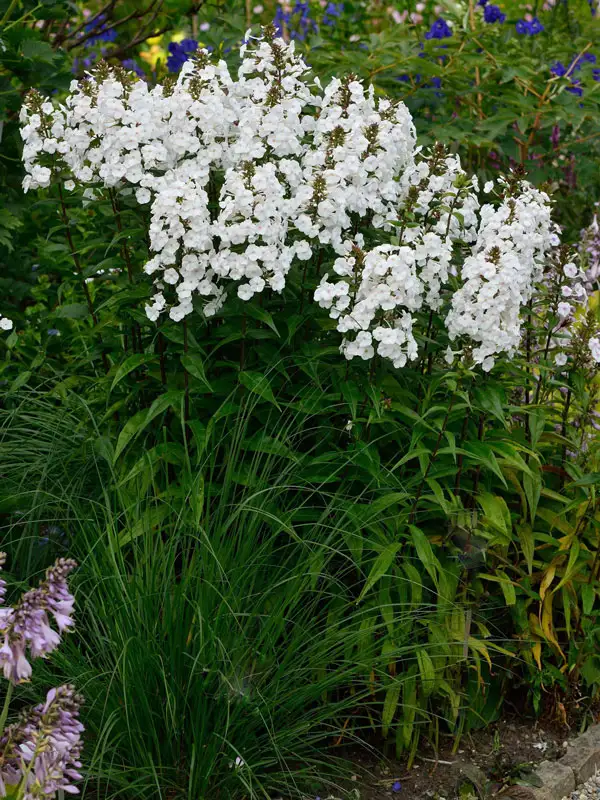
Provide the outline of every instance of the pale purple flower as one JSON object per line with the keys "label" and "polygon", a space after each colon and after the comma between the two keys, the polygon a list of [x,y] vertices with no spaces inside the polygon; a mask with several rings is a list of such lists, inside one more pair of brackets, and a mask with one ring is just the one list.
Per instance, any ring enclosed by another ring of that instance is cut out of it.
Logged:
{"label": "pale purple flower", "polygon": [[[26,651],[28,646],[32,658],[44,657],[55,650],[61,642],[60,633],[74,625],[72,616],[74,600],[67,586],[67,577],[77,564],[72,559],[59,559],[46,571],[46,576],[39,586],[24,593],[14,608],[8,607],[0,609],[0,633],[5,637],[0,652],[0,664],[7,679],[14,683],[28,680],[31,674],[31,666],[27,660]],[[60,632],[55,631],[50,624],[49,613],[53,618]]]}
{"label": "pale purple flower", "polygon": [[80,765],[81,737],[84,728],[78,717],[82,699],[71,686],[65,685],[49,691],[45,702],[38,705],[23,715],[20,721],[8,727],[4,733],[0,745],[4,757],[0,769],[0,796],[5,786],[13,786],[25,779],[23,800],[40,800],[44,798],[54,798],[59,790],[71,794],[79,793],[74,783],[82,778],[79,772]]}

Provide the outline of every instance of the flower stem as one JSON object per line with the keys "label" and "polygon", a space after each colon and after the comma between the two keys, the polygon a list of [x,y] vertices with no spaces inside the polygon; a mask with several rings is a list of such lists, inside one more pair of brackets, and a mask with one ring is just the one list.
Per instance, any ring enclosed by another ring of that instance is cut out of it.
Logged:
{"label": "flower stem", "polygon": [[[184,385],[185,389],[184,412],[184,420],[187,429],[187,423],[189,419],[190,404],[189,403],[189,377],[187,369],[184,368]],[[188,328],[187,321],[185,318],[183,322],[184,344],[184,353],[187,357],[189,351],[188,342]]]}
{"label": "flower stem", "polygon": [[[83,273],[78,253],[75,247],[70,228],[70,224],[63,193],[62,186],[59,182],[58,186],[60,202],[60,207],[62,220],[65,227],[66,236],[71,256],[77,272],[81,280],[84,293],[88,309],[93,322],[94,326],[98,326],[98,319],[94,307],[90,291]],[[110,368],[107,355],[102,347],[102,361],[106,373],[108,373]]]}
{"label": "flower stem", "polygon": [[0,733],[4,731],[8,715],[10,703],[11,702],[14,686],[12,682],[9,682],[4,701],[2,712],[0,718]]}

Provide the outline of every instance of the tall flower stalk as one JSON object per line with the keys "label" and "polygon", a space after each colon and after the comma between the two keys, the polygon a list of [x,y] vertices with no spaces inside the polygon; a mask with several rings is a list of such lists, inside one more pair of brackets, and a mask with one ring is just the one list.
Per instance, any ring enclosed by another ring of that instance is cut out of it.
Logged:
{"label": "tall flower stalk", "polygon": [[[65,685],[49,691],[44,702],[21,713],[17,720],[6,726],[15,687],[31,678],[32,667],[28,659],[45,658],[59,646],[62,634],[72,628],[74,600],[66,580],[76,565],[73,560],[60,558],[49,568],[38,587],[25,592],[15,605],[0,607],[0,632],[4,638],[0,653],[0,663],[8,683],[0,719],[0,798],[9,795],[17,800],[38,800],[56,797],[58,792],[77,793],[75,783],[79,778],[82,725],[78,717],[82,699],[71,686]],[[0,601],[5,602],[6,582],[0,578]],[[0,568],[4,566],[6,555],[0,553]]]}

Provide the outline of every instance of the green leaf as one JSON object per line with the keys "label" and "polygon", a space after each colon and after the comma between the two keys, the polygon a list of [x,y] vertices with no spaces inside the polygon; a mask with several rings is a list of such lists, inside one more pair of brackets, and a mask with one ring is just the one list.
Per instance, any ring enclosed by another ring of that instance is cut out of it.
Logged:
{"label": "green leaf", "polygon": [[126,423],[122,429],[117,440],[113,462],[115,464],[118,457],[128,444],[145,426],[148,412],[147,409],[142,409],[132,416]]}
{"label": "green leaf", "polygon": [[470,457],[480,462],[500,479],[506,488],[506,482],[499,465],[496,457],[490,446],[478,441],[465,442],[464,447]]}
{"label": "green leaf", "polygon": [[184,368],[191,375],[201,381],[208,389],[211,393],[213,391],[211,386],[206,377],[203,360],[202,357],[196,354],[181,355],[181,362]]}
{"label": "green leaf", "polygon": [[420,606],[422,602],[423,588],[423,583],[421,574],[417,568],[412,564],[408,562],[403,562],[402,568],[410,584],[411,590],[411,600],[414,607],[416,608]]}
{"label": "green leaf", "polygon": [[123,530],[119,536],[119,545],[122,547],[147,532],[161,525],[172,509],[167,505],[151,506],[139,517],[131,528]]}
{"label": "green leaf", "polygon": [[364,587],[359,596],[357,602],[361,602],[367,593],[383,575],[387,572],[394,560],[397,553],[402,543],[396,542],[388,544],[376,559],[372,567]]}
{"label": "green leaf", "polygon": [[512,530],[512,522],[510,512],[505,500],[502,497],[486,492],[479,494],[477,499],[483,510],[486,518],[497,529],[506,536],[509,537]]}
{"label": "green leaf", "polygon": [[47,42],[34,39],[28,39],[23,42],[21,49],[22,56],[27,59],[48,64],[52,64],[56,55],[50,44]]}
{"label": "green leaf", "polygon": [[502,573],[499,572],[498,575],[502,574],[505,579],[500,582],[500,584],[505,600],[507,606],[512,606],[516,605],[517,600],[515,587],[508,577]]}
{"label": "green leaf", "polygon": [[246,440],[242,443],[241,448],[248,451],[276,455],[292,459],[297,461],[297,457],[291,449],[280,439],[269,436],[262,431],[258,431],[254,436]]}
{"label": "green leaf", "polygon": [[542,478],[538,469],[534,466],[531,474],[523,474],[523,488],[526,494],[529,511],[529,519],[533,525],[542,489]]}
{"label": "green leaf", "polygon": [[389,687],[386,693],[383,706],[382,715],[382,732],[384,737],[387,737],[391,725],[394,718],[399,701],[401,689],[401,686],[398,682]]}
{"label": "green leaf", "polygon": [[581,586],[582,607],[584,615],[589,616],[592,612],[595,603],[596,595],[596,591],[593,585],[586,583]]}
{"label": "green leaf", "polygon": [[132,354],[121,364],[117,370],[109,391],[111,391],[131,372],[142,365],[154,361],[156,357],[154,355],[141,353],[139,354]]}
{"label": "green leaf", "polygon": [[279,332],[270,313],[259,306],[249,303],[245,305],[245,312],[249,316],[262,322],[268,326],[278,337],[280,336]]}
{"label": "green leaf", "polygon": [[555,591],[557,591],[567,582],[571,579],[576,571],[577,563],[580,553],[580,547],[579,540],[573,536],[569,549],[569,556],[566,568],[562,578],[557,586]]}
{"label": "green leaf", "polygon": [[17,375],[14,381],[10,384],[9,392],[15,392],[23,386],[27,384],[31,376],[31,371],[24,371]]}
{"label": "green leaf", "polygon": [[157,398],[149,409],[143,409],[132,416],[127,422],[121,431],[118,438],[113,461],[114,464],[118,458],[130,441],[135,437],[157,416],[171,406],[175,412],[178,413],[184,393],[181,391],[176,390],[167,392]]}
{"label": "green leaf", "polygon": [[268,380],[264,374],[258,372],[248,371],[239,372],[239,382],[251,391],[274,405],[280,410],[280,408],[276,400]]}
{"label": "green leaf", "polygon": [[160,461],[176,465],[181,465],[185,459],[185,451],[181,444],[174,442],[167,442],[155,446],[147,451],[143,455],[120,483],[122,485],[149,469],[153,474]]}
{"label": "green leaf", "polygon": [[53,316],[57,318],[74,319],[81,319],[89,316],[89,310],[87,304],[83,303],[75,303],[71,304],[63,305],[57,307],[53,312]]}
{"label": "green leaf", "polygon": [[516,604],[516,593],[514,585],[503,571],[498,570],[496,574],[486,574],[480,573],[479,576],[482,579],[497,583],[499,584],[503,593],[507,606],[512,606]]}
{"label": "green leaf", "polygon": [[419,559],[434,582],[437,587],[438,584],[438,577],[441,570],[441,566],[434,554],[430,543],[424,533],[417,526],[409,525],[412,539]]}
{"label": "green leaf", "polygon": [[417,651],[417,658],[421,680],[421,688],[424,696],[429,697],[435,688],[436,676],[434,665],[428,652],[424,648],[419,648]]}
{"label": "green leaf", "polygon": [[535,549],[534,535],[531,525],[524,523],[517,527],[517,533],[521,546],[522,551],[526,561],[529,575],[531,575],[533,570],[533,561]]}

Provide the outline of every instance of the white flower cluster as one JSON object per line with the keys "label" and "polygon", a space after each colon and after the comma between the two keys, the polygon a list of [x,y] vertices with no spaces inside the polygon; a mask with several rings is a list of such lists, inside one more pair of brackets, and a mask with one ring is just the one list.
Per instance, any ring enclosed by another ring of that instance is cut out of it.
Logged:
{"label": "white flower cluster", "polygon": [[454,242],[460,235],[464,239],[472,239],[479,203],[456,158],[447,157],[439,147],[430,160],[414,161],[403,170],[398,180],[400,195],[394,209],[386,214],[383,220],[388,226],[393,220],[400,228],[397,244],[378,245],[368,253],[362,249],[362,236],[345,243],[346,253],[333,264],[334,276],[325,275],[315,294],[315,299],[322,307],[330,309],[330,316],[338,320],[337,329],[344,334],[342,349],[347,358],[358,357],[369,360],[376,352],[399,368],[417,357],[418,347],[413,334],[414,319],[412,314],[425,308],[439,309],[442,303],[441,289],[449,279]]}
{"label": "white flower cluster", "polygon": [[550,310],[550,318],[546,323],[554,326],[551,331],[552,335],[548,342],[548,350],[550,346],[554,352],[554,363],[559,368],[567,365],[573,330],[573,322],[578,309],[587,306],[588,294],[586,286],[586,273],[573,262],[559,259],[548,271],[544,276],[544,288],[548,290],[551,296]]}
{"label": "white flower cluster", "polygon": [[428,158],[420,157],[411,116],[403,104],[375,98],[373,89],[350,77],[321,86],[289,44],[267,28],[264,38],[241,48],[241,65],[234,79],[223,60],[213,64],[204,50],[185,64],[177,80],[154,87],[119,68],[101,65],[92,76],[73,84],[64,105],[57,106],[31,94],[21,113],[26,189],[49,186],[55,175],[72,189],[76,182],[91,189],[132,188],[139,204],[150,203],[149,236],[152,256],[143,269],[153,277],[156,292],[145,313],[154,321],[165,311],[176,321],[191,313],[196,299],[208,317],[218,311],[232,282],[243,301],[267,289],[280,293],[293,265],[310,260],[334,264],[316,289],[315,300],[335,318],[345,357],[371,358],[375,352],[400,367],[418,355],[413,329],[419,311],[444,314],[450,338],[474,346],[475,361],[489,368],[495,354],[514,350],[520,335],[520,306],[529,299],[545,253],[555,240],[547,197],[523,182],[513,182],[499,207],[479,204],[477,179],[467,179],[458,159],[437,146]]}
{"label": "white flower cluster", "polygon": [[[494,365],[494,355],[514,352],[521,339],[521,306],[528,301],[541,274],[547,251],[559,241],[551,219],[548,197],[524,182],[504,182],[505,196],[498,208],[490,204],[479,207],[477,178],[467,179],[457,158],[440,155],[440,148],[429,158],[408,166],[400,177],[402,200],[395,226],[400,229],[396,244],[379,245],[366,254],[356,243],[346,242],[347,255],[333,263],[334,276],[325,275],[314,297],[338,322],[337,329],[346,336],[341,347],[347,357],[371,358],[376,352],[399,368],[417,357],[418,349],[413,333],[416,311],[438,311],[444,315],[450,340],[466,337],[469,344],[475,343],[471,356],[488,371]],[[449,276],[454,275],[460,286],[449,292]],[[465,246],[469,248],[461,265],[459,257]],[[448,350],[451,362],[459,351]],[[449,298],[449,309],[446,314],[442,304]]]}
{"label": "white flower cluster", "polygon": [[26,189],[49,186],[53,175],[46,156],[53,155],[55,167],[81,183],[112,187],[133,185],[139,203],[151,202],[150,242],[154,254],[144,269],[155,277],[159,290],[146,313],[155,320],[167,306],[163,285],[174,285],[178,303],[170,306],[170,316],[177,320],[190,313],[195,293],[205,298],[204,312],[209,316],[222,305],[228,280],[236,282],[239,297],[246,300],[267,287],[281,292],[294,258],[309,260],[314,243],[342,248],[343,234],[351,229],[355,216],[371,215],[373,225],[380,224],[399,197],[398,174],[412,158],[416,133],[405,105],[379,101],[357,81],[333,81],[323,93],[317,81],[314,95],[307,79],[308,66],[294,53],[294,45],[268,36],[250,50],[244,46],[237,81],[232,78],[224,61],[212,65],[204,52],[184,66],[175,85],[151,87],[126,72],[102,66],[95,75],[73,85],[64,105],[55,108],[49,102],[27,103],[21,113]]}
{"label": "white flower cluster", "polygon": [[517,349],[521,340],[521,309],[532,297],[536,282],[541,279],[548,251],[559,243],[557,232],[552,222],[548,195],[521,181],[512,191],[505,182],[506,193],[499,207],[484,205],[481,209],[479,226],[471,254],[465,259],[460,271],[462,286],[452,295],[450,312],[445,320],[451,340],[465,335],[478,344],[473,351],[475,363],[481,363],[484,370],[490,370],[494,363],[494,356],[504,352],[510,355]]}
{"label": "white flower cluster", "polygon": [[11,330],[13,327],[13,321],[5,317],[0,314],[0,330],[5,331]]}

